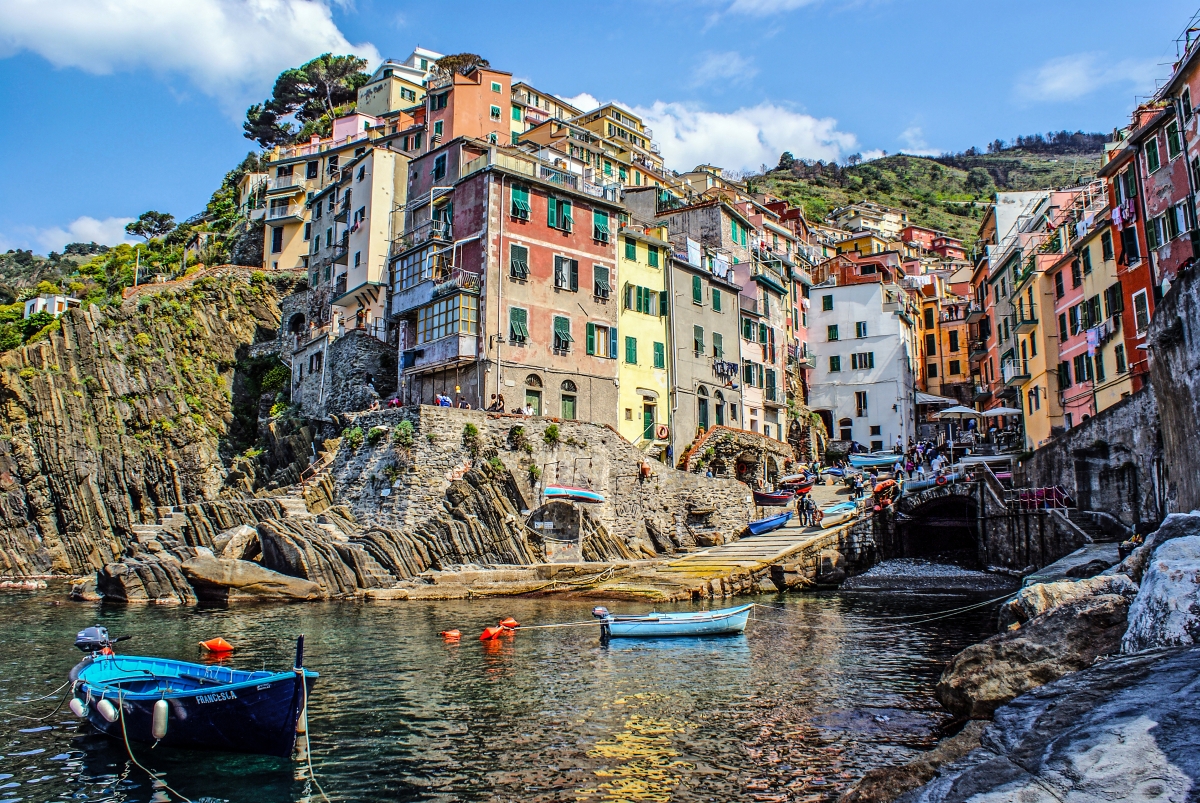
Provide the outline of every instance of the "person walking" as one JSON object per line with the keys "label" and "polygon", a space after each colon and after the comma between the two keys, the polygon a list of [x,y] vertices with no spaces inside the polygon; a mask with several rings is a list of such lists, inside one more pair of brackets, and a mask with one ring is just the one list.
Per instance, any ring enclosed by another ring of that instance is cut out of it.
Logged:
{"label": "person walking", "polygon": [[914,460],[910,457],[905,464],[905,469],[907,473],[909,481],[913,478],[915,467]]}

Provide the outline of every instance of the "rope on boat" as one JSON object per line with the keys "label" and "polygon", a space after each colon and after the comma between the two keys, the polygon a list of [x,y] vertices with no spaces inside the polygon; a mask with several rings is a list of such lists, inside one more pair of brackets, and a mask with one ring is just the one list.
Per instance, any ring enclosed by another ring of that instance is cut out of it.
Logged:
{"label": "rope on boat", "polygon": [[299,679],[302,687],[303,695],[303,710],[305,741],[305,751],[309,780],[314,784],[326,803],[330,803],[329,799],[317,780],[312,766],[310,732],[308,718],[308,701],[306,675],[302,670]]}
{"label": "rope on boat", "polygon": [[166,784],[158,774],[150,770],[140,763],[133,755],[127,735],[125,710],[123,706],[123,690],[119,690],[118,695],[119,716],[121,723],[122,735],[126,749],[132,763],[148,775],[154,781],[161,784],[165,789],[178,797],[186,803],[192,803],[192,801],[184,795]]}
{"label": "rope on boat", "polygon": [[[9,708],[4,708],[0,710],[12,716],[22,719],[38,722],[46,720],[53,716],[59,711],[69,695],[69,693],[63,695],[53,710],[44,716],[38,717],[33,717],[18,713]],[[69,680],[49,694],[42,697],[29,700],[14,701],[19,704],[28,704],[42,701],[54,697],[61,691],[73,683]]]}

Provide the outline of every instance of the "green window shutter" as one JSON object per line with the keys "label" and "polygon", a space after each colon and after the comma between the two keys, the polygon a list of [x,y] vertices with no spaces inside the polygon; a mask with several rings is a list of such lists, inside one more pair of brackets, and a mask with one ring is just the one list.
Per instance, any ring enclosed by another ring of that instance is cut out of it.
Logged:
{"label": "green window shutter", "polygon": [[[589,322],[586,326],[586,353],[589,355],[595,355],[596,351],[596,338],[595,325]],[[562,319],[555,319],[557,321]]]}
{"label": "green window shutter", "polygon": [[614,326],[608,328],[609,338],[609,343],[608,356],[612,359],[617,359],[617,345],[618,335],[617,328]]}
{"label": "green window shutter", "polygon": [[704,331],[703,327],[694,324],[694,350],[698,353],[702,353],[705,351],[704,342]]}
{"label": "green window shutter", "polygon": [[833,308],[833,302],[834,300],[832,295],[822,295],[822,311],[831,311]]}
{"label": "green window shutter", "polygon": [[722,312],[722,298],[720,290],[716,288],[712,288],[712,309],[717,312]]}
{"label": "green window shutter", "polygon": [[625,336],[625,362],[629,364],[637,364],[637,342],[636,338]]}
{"label": "green window shutter", "polygon": [[712,336],[713,348],[713,356],[720,361],[724,357],[723,350],[723,339],[721,334],[714,332]]}
{"label": "green window shutter", "polygon": [[660,316],[665,316],[669,314],[668,295],[666,291],[661,291],[659,294],[659,312]]}
{"label": "green window shutter", "polygon": [[657,246],[648,246],[647,253],[647,264],[651,267],[659,267],[659,252]]}
{"label": "green window shutter", "polygon": [[731,218],[730,220],[731,224],[731,238],[735,244],[738,240],[738,226],[737,221]]}
{"label": "green window shutter", "polygon": [[665,369],[665,344],[660,342],[654,342],[653,346],[654,364],[654,368],[659,369]]}
{"label": "green window shutter", "polygon": [[559,225],[563,230],[570,231],[573,225],[572,206],[571,202],[560,198],[558,203]]}
{"label": "green window shutter", "polygon": [[829,372],[840,372],[840,356],[830,356],[829,359]]}
{"label": "green window shutter", "polygon": [[703,303],[703,287],[701,277],[697,276],[692,276],[692,298],[694,303],[701,304]]}
{"label": "green window shutter", "polygon": [[766,325],[760,323],[758,328],[758,332],[759,336],[758,342],[764,344],[768,343],[768,331]]}
{"label": "green window shutter", "polygon": [[558,208],[557,199],[550,195],[547,200],[547,225],[552,228],[558,228]]}
{"label": "green window shutter", "polygon": [[634,308],[635,294],[638,288],[630,283],[625,284],[624,297],[624,309],[628,310]]}
{"label": "green window shutter", "polygon": [[626,237],[624,241],[625,249],[625,258],[630,261],[636,261],[637,257],[636,250],[636,241],[630,237]]}
{"label": "green window shutter", "polygon": [[749,341],[754,341],[754,326],[751,319],[743,317],[742,320],[742,338]]}
{"label": "green window shutter", "polygon": [[572,260],[568,260],[569,264],[570,288],[573,292],[578,290],[578,260],[570,259]]}
{"label": "green window shutter", "polygon": [[519,342],[524,342],[529,339],[529,333],[527,325],[527,310],[519,308],[510,308],[510,339]]}

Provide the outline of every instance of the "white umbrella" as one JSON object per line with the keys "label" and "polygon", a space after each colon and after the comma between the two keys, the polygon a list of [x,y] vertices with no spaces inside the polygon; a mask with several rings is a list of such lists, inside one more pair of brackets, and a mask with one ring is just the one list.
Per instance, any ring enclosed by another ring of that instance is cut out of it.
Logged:
{"label": "white umbrella", "polygon": [[975,410],[961,405],[958,405],[941,411],[935,414],[938,419],[957,419],[959,420],[970,417],[981,417],[982,414]]}
{"label": "white umbrella", "polygon": [[982,415],[986,417],[998,416],[1019,415],[1023,415],[1023,410],[1009,407],[999,407],[983,411]]}

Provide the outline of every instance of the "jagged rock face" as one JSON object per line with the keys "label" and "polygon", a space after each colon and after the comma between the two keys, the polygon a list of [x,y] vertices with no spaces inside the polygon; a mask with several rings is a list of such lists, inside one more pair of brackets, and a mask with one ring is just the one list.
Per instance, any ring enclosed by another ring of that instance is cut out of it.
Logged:
{"label": "jagged rock face", "polygon": [[936,693],[943,706],[958,716],[978,719],[988,717],[1000,706],[1028,690],[1092,665],[1098,657],[1118,652],[1130,602],[1125,596],[1104,594],[1079,599],[1057,607],[1014,630],[1000,634],[964,650],[954,657],[937,684]]}
{"label": "jagged rock face", "polygon": [[1122,652],[1129,653],[1162,647],[1189,646],[1200,643],[1200,536],[1184,536],[1167,541],[1156,549],[1143,576],[1142,586],[1129,612],[1129,626],[1122,642]]}
{"label": "jagged rock face", "polygon": [[1152,556],[1157,548],[1170,540],[1181,537],[1200,535],[1200,514],[1170,514],[1164,520],[1157,530],[1150,534],[1142,545],[1137,548],[1123,561],[1110,571],[1126,574],[1139,584],[1142,580],[1142,576]]}
{"label": "jagged rock face", "polygon": [[358,591],[357,579],[353,569],[344,562],[329,533],[309,521],[291,518],[258,522],[257,530],[262,550],[262,565],[279,573],[310,580],[316,583],[325,597],[351,596]]}
{"label": "jagged rock face", "polygon": [[1138,592],[1138,586],[1123,574],[1099,576],[1078,581],[1063,581],[1030,585],[1020,590],[1016,596],[1005,605],[1001,612],[1001,625],[1006,626],[1012,622],[1026,622],[1062,604],[1086,597],[1104,594],[1117,594],[1132,601]]}
{"label": "jagged rock face", "polygon": [[210,555],[199,555],[181,564],[181,568],[184,575],[194,588],[199,599],[206,602],[225,603],[239,601],[277,600],[288,601],[305,601],[321,599],[323,595],[320,586],[312,581],[285,575],[265,568],[251,561],[216,558]]}
{"label": "jagged rock face", "polygon": [[233,418],[229,390],[233,369],[246,346],[272,335],[278,327],[278,293],[274,285],[226,277],[202,279],[184,289],[142,296],[121,307],[71,311],[61,317],[61,331],[43,341],[0,356],[0,574],[86,573],[119,561],[137,524],[154,520],[156,507],[180,506],[215,498],[225,478],[219,450]]}
{"label": "jagged rock face", "polygon": [[182,570],[180,561],[170,555],[156,555],[139,559],[131,558],[105,565],[97,574],[97,590],[106,601],[128,604],[155,604],[172,605],[193,604],[197,602],[197,597]]}

